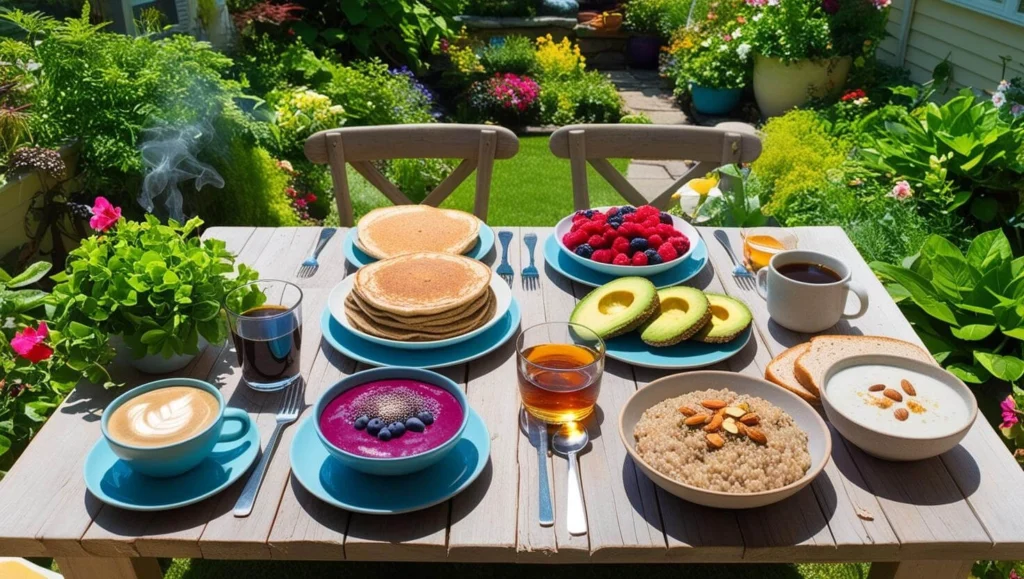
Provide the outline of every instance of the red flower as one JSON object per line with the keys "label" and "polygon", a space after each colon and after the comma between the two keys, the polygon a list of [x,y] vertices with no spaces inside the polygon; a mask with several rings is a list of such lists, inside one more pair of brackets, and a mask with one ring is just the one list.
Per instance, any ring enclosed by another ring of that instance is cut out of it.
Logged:
{"label": "red flower", "polygon": [[317,200],[316,194],[310,193],[306,195],[305,200],[308,203],[315,203]]}
{"label": "red flower", "polygon": [[106,198],[99,196],[95,200],[92,210],[92,216],[89,223],[91,228],[98,231],[104,232],[114,226],[121,216],[121,208],[113,206]]}
{"label": "red flower", "polygon": [[303,199],[296,199],[294,202],[295,205],[300,208],[305,208],[307,204],[307,202]]}
{"label": "red flower", "polygon": [[866,97],[866,93],[861,89],[856,89],[846,92],[841,98],[842,101],[846,102]]}
{"label": "red flower", "polygon": [[48,336],[48,329],[45,322],[39,322],[38,330],[28,327],[17,333],[11,341],[11,347],[17,354],[33,363],[38,363],[51,357],[53,353],[53,349],[43,343]]}

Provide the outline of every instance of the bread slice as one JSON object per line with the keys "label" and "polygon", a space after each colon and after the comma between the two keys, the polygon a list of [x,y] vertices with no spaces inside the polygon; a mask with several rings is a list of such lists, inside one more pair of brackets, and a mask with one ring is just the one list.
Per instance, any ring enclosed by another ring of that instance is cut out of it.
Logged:
{"label": "bread slice", "polygon": [[926,351],[915,344],[892,338],[876,336],[858,336],[828,335],[811,338],[809,350],[796,359],[794,373],[798,382],[809,391],[819,397],[824,375],[828,368],[837,361],[851,356],[869,354],[882,354],[900,356],[921,361],[934,363],[932,356]]}
{"label": "bread slice", "polygon": [[773,359],[766,368],[765,379],[788,390],[813,404],[820,404],[819,397],[800,384],[795,375],[795,360],[810,349],[810,343],[801,343],[784,351]]}

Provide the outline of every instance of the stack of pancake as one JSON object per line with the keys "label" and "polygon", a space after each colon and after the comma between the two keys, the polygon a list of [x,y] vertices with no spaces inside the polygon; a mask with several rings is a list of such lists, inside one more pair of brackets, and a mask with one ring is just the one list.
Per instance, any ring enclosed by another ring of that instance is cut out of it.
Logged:
{"label": "stack of pancake", "polygon": [[460,255],[472,249],[477,241],[481,223],[477,217],[465,212],[420,205],[403,205],[376,209],[369,212],[358,222],[356,245],[365,253],[377,259],[385,259],[411,253],[428,251]]}
{"label": "stack of pancake", "polygon": [[481,262],[463,256],[432,252],[421,252],[403,255],[369,264],[357,271],[352,289],[345,301],[345,312],[350,324],[364,333],[383,338],[402,341],[435,341],[459,336],[481,327],[493,318],[497,307],[496,298],[490,287],[491,270]]}

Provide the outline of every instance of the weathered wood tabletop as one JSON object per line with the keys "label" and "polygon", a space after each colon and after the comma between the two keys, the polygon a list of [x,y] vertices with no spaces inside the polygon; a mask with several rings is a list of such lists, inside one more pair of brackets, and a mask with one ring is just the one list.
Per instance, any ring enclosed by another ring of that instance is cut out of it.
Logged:
{"label": "weathered wood tabletop", "polygon": [[[636,368],[609,359],[595,419],[589,425],[593,444],[579,457],[590,534],[570,537],[565,527],[566,462],[559,456],[549,458],[556,517],[554,528],[537,525],[536,451],[519,431],[513,339],[488,357],[441,371],[464,386],[473,407],[486,420],[493,440],[490,464],[477,482],[447,503],[412,514],[392,517],[354,514],[330,506],[307,494],[290,475],[288,450],[296,427],[286,428],[251,516],[240,520],[230,513],[243,482],[202,503],[171,512],[134,513],[103,505],[87,492],[81,472],[86,454],[100,436],[99,415],[116,393],[80,386],[55,413],[0,485],[0,555],[57,557],[67,577],[124,578],[158,576],[155,557],[254,559],[518,562],[718,562],[877,561],[872,576],[965,577],[972,559],[1024,559],[1024,475],[992,428],[980,418],[959,447],[941,457],[914,463],[889,463],[869,457],[833,432],[833,458],[809,488],[777,505],[748,511],[715,510],[687,503],[658,489],[634,466],[618,438],[615,425],[620,408],[635,389],[671,372]],[[347,274],[342,251],[343,230],[333,237],[321,256],[320,272],[303,280],[294,275],[320,233],[318,228],[214,228],[205,235],[219,238],[264,277],[293,280],[305,291],[302,372],[307,379],[305,417],[319,393],[344,376],[362,368],[321,342],[319,318],[331,288]],[[740,297],[754,312],[756,331],[744,351],[718,367],[760,377],[772,356],[807,338],[771,323],[764,303],[752,289],[740,287],[730,273],[731,263],[719,244],[709,242],[710,264],[688,284]],[[860,319],[840,322],[835,333],[885,335],[920,343],[911,328],[840,228],[796,228],[801,246],[842,257],[871,294],[870,312]],[[538,290],[523,290],[519,273],[528,262],[522,235],[532,231],[545,240],[551,228],[506,228],[515,234],[509,257],[517,273],[512,289],[523,311],[522,328],[549,320],[567,320],[574,303],[590,289],[567,281],[545,266]],[[217,383],[230,405],[250,411],[265,444],[272,432],[280,395],[254,392],[241,384],[234,351],[227,345],[207,347],[183,373]],[[735,247],[740,247],[739,230],[728,230]],[[130,375],[129,383],[145,382],[146,376]],[[706,243],[712,230],[702,229]]]}

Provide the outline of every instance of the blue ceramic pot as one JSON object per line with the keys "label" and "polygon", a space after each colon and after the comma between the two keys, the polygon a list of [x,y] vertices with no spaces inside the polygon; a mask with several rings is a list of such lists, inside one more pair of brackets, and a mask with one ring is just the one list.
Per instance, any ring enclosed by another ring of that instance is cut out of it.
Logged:
{"label": "blue ceramic pot", "polygon": [[742,95],[742,88],[726,89],[720,89],[710,88],[691,83],[691,95],[693,105],[697,112],[710,115],[726,115],[738,105]]}
{"label": "blue ceramic pot", "polygon": [[[331,456],[346,466],[358,471],[372,475],[395,476],[404,475],[424,469],[440,461],[458,444],[469,420],[470,408],[467,399],[456,383],[442,375],[428,370],[403,367],[387,367],[362,371],[343,379],[325,391],[318,399],[311,417],[318,437]],[[320,418],[328,404],[343,392],[354,387],[371,382],[390,379],[404,379],[420,381],[440,387],[450,392],[463,408],[463,420],[454,436],[441,445],[419,454],[402,457],[384,458],[368,457],[354,454],[341,449],[330,443],[320,428]]]}

